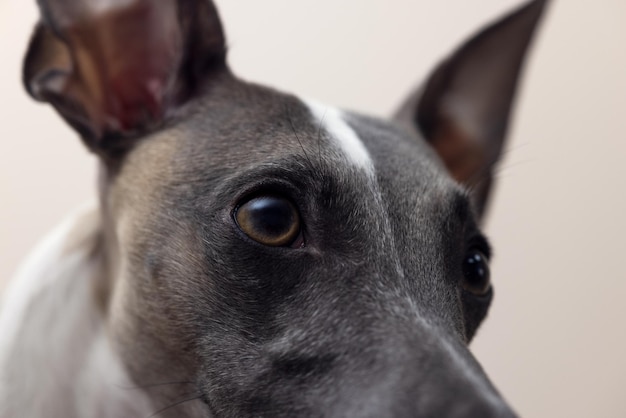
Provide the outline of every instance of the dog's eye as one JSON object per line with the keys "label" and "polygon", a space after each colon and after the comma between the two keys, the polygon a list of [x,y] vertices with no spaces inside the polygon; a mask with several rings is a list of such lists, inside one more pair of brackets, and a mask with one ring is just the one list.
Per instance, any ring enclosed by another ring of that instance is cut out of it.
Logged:
{"label": "dog's eye", "polygon": [[[260,196],[247,201],[238,207],[234,214],[235,221],[240,229],[252,239],[264,245],[277,247],[294,245],[301,235],[300,218],[298,211],[292,203],[288,199],[275,196]],[[303,246],[300,241],[297,246]]]}
{"label": "dog's eye", "polygon": [[464,289],[476,295],[484,295],[490,290],[490,272],[487,258],[485,254],[479,250],[473,249],[466,256],[463,263],[463,285]]}

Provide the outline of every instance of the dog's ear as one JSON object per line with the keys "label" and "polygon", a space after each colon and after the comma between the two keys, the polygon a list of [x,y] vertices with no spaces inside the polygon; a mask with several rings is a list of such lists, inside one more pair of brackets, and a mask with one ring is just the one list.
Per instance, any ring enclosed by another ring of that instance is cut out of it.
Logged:
{"label": "dog's ear", "polygon": [[506,134],[513,101],[521,71],[528,48],[547,1],[535,0],[478,33],[439,66],[421,89],[407,100],[396,115],[396,119],[417,128],[425,138],[435,149],[453,177],[471,190],[473,202],[478,215],[483,214],[492,181],[493,168],[500,155]]}
{"label": "dog's ear", "polygon": [[35,99],[51,103],[66,121],[77,130],[88,146],[98,154],[105,155],[122,152],[132,144],[132,140],[153,130],[200,89],[209,75],[225,69],[225,42],[222,28],[214,4],[209,0],[38,0],[42,19],[35,29],[24,64],[23,81],[28,91]]}

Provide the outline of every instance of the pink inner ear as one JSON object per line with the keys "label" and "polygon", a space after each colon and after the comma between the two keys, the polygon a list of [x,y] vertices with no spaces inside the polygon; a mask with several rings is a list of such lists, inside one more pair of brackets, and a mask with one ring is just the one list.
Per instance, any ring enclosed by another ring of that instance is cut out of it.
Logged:
{"label": "pink inner ear", "polygon": [[181,56],[182,40],[178,26],[176,2],[169,0],[138,0],[97,15],[80,13],[81,21],[68,20],[69,13],[60,20],[64,25],[56,28],[68,45],[72,59],[73,68],[65,86],[65,93],[84,107],[95,135],[100,137],[107,132],[131,133],[136,130],[161,121],[166,110],[168,95]]}

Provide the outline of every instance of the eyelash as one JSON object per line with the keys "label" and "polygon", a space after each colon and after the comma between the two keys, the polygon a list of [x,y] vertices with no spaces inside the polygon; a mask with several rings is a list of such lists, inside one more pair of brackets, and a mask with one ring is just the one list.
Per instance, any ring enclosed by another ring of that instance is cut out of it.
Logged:
{"label": "eyelash", "polygon": [[492,256],[492,250],[486,238],[482,234],[478,234],[473,236],[469,239],[467,247],[469,251],[471,249],[476,249],[485,255],[488,260],[490,260]]}

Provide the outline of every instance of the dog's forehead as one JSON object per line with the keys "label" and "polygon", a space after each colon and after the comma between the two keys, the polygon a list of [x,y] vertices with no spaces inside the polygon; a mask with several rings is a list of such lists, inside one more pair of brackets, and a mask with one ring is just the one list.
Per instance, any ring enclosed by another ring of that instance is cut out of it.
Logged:
{"label": "dog's forehead", "polygon": [[386,198],[416,204],[434,191],[439,195],[452,196],[460,191],[459,186],[450,179],[435,153],[421,137],[393,123],[345,111],[310,100],[302,99],[259,86],[238,83],[227,88],[215,88],[210,97],[197,103],[188,117],[168,131],[142,142],[126,164],[126,178],[143,190],[159,188],[167,184],[206,183],[206,187],[215,187],[220,180],[237,178],[258,171],[260,167],[283,168],[296,176],[293,172],[302,169],[301,181],[306,184],[307,177],[313,171],[340,179],[343,185],[357,187],[379,187],[383,189]]}
{"label": "dog's forehead", "polygon": [[389,121],[367,117],[339,109],[314,100],[298,98],[255,85],[237,85],[236,101],[231,97],[208,100],[204,109],[185,125],[184,140],[194,143],[189,149],[212,165],[216,164],[222,167],[233,167],[240,171],[262,164],[303,158],[314,165],[341,164],[354,168],[354,172],[371,176],[383,173],[393,177],[410,176],[413,182],[428,184],[432,188],[434,179],[443,179],[446,188],[453,187],[436,154],[422,138]]}
{"label": "dog's forehead", "polygon": [[428,143],[416,131],[408,130],[401,126],[392,122],[357,114],[344,112],[343,118],[353,131],[360,142],[367,151],[374,167],[377,183],[382,189],[393,189],[396,194],[418,198],[433,193],[453,199],[466,194],[465,190],[459,184],[452,180],[436,153]]}

